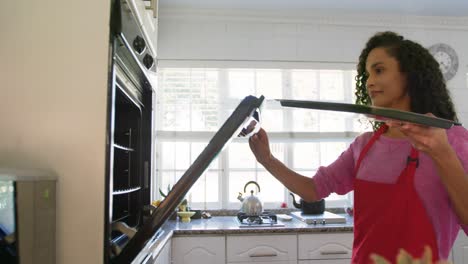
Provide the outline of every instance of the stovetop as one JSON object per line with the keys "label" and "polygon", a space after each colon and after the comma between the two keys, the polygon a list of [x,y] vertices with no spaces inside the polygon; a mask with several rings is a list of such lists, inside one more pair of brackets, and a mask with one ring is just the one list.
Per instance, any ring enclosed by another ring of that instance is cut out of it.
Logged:
{"label": "stovetop", "polygon": [[239,227],[284,227],[285,225],[277,220],[277,216],[274,214],[267,212],[265,212],[260,215],[248,215],[244,213],[238,213],[237,215],[237,219],[239,223]]}

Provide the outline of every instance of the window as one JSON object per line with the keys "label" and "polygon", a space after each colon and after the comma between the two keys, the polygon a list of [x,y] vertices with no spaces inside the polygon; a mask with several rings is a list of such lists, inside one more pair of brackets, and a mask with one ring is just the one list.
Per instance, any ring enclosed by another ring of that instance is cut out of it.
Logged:
{"label": "window", "polygon": [[[215,68],[160,68],[158,75],[157,107],[155,116],[156,120],[156,180],[155,197],[159,196],[157,188],[165,189],[176,182],[204,148],[215,133],[243,98],[248,95],[265,96],[266,100],[261,113],[262,125],[268,133],[273,154],[289,167],[301,174],[312,177],[320,166],[325,166],[333,162],[358,134],[365,129],[352,114],[323,111],[313,111],[304,109],[284,108],[271,99],[282,98],[344,102],[350,103],[354,102],[353,94],[355,70],[297,69],[237,69]],[[187,196],[192,207],[204,209],[239,209],[238,193],[243,192],[244,184],[252,180],[257,181],[261,188],[260,196],[266,208],[279,208],[281,203],[290,200],[289,191],[265,170],[255,159],[249,148],[247,139],[239,138],[233,140],[219,155],[191,189]],[[343,206],[348,197],[334,194],[327,198],[327,207]]]}

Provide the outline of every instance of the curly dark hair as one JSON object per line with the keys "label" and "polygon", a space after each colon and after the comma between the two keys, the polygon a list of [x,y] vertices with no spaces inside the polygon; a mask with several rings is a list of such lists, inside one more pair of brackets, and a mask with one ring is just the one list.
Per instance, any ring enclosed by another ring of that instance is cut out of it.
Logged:
{"label": "curly dark hair", "polygon": [[[407,82],[407,87],[410,98],[410,106],[412,112],[423,114],[431,113],[438,117],[456,121],[458,121],[450,95],[438,63],[426,48],[393,32],[386,31],[377,33],[369,39],[365,47],[360,54],[357,66],[356,87],[355,93],[356,97],[356,104],[363,105],[371,105],[371,100],[366,89],[367,76],[366,67],[366,61],[369,54],[374,48],[384,48],[389,55],[397,60],[399,64],[400,71],[406,74]],[[376,130],[382,123],[371,123]]]}

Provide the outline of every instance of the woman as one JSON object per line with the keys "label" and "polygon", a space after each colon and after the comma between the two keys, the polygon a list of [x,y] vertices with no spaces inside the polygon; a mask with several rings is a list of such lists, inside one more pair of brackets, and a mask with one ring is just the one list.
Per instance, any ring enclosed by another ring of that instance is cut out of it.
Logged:
{"label": "woman", "polygon": [[[459,125],[447,130],[402,122],[393,122],[374,124],[374,132],[363,133],[329,166],[319,168],[312,180],[289,169],[271,154],[266,132],[262,129],[249,140],[250,146],[257,160],[289,189],[308,201],[320,200],[333,192],[343,194],[355,190],[353,263],[371,263],[371,254],[376,253],[394,262],[401,247],[417,258],[423,254],[424,246],[431,247],[435,260],[447,258],[461,225],[464,231],[468,233],[468,131]],[[367,43],[359,58],[356,89],[357,103],[420,113],[452,120],[458,120],[437,62],[424,47],[392,32],[383,32],[375,35]]]}

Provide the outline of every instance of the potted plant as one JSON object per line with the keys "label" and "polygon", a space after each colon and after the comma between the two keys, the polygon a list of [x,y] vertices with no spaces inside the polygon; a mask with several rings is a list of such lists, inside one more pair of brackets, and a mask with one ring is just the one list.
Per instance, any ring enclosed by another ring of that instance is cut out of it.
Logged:
{"label": "potted plant", "polygon": [[[187,211],[187,207],[188,203],[187,199],[184,197],[182,201],[179,204],[177,208],[178,208],[178,211]],[[164,198],[166,198],[169,193],[172,189],[171,185],[169,184],[167,188],[167,193],[164,193],[160,188],[159,191],[160,195]]]}

